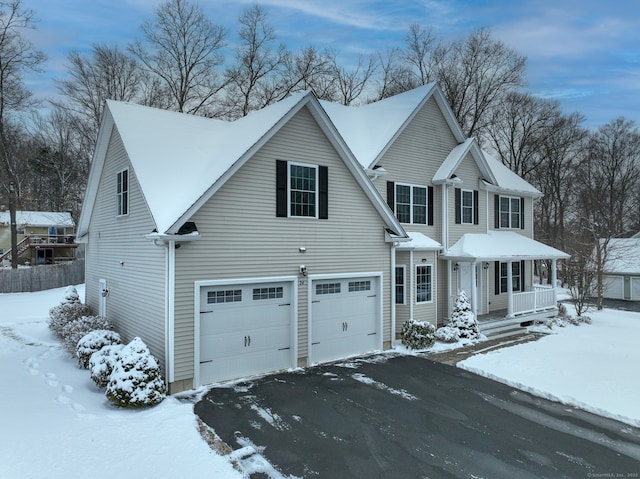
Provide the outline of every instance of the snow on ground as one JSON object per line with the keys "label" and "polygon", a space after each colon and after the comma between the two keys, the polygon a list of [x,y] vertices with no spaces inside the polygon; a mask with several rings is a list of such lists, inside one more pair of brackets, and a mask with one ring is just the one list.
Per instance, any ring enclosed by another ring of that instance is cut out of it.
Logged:
{"label": "snow on ground", "polygon": [[562,328],[554,327],[551,334],[536,341],[504,348],[483,354],[478,354],[458,363],[458,367],[499,381],[539,396],[570,405],[638,427],[640,423],[640,382],[638,378],[638,366],[640,362],[640,313],[606,309],[588,313],[594,322],[590,325],[568,326]]}
{"label": "snow on ground", "polygon": [[[192,404],[170,397],[158,406],[142,410],[122,410],[110,405],[103,393],[91,380],[88,371],[78,369],[76,360],[69,357],[47,327],[48,309],[61,301],[64,292],[63,288],[34,293],[0,294],[0,380],[5,389],[1,392],[0,425],[0,478],[27,478],[68,479],[84,477],[101,478],[126,478],[169,477],[237,479],[243,476],[231,466],[230,460],[211,451],[198,432]],[[84,298],[84,287],[78,286],[80,297]]]}

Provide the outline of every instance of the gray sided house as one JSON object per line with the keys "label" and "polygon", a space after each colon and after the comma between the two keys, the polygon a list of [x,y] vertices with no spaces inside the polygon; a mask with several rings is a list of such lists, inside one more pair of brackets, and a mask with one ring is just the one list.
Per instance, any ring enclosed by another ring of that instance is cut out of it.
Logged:
{"label": "gray sided house", "polygon": [[405,239],[404,231],[351,153],[313,94],[298,94],[232,123],[108,101],[89,180],[77,235],[86,243],[86,302],[111,320],[126,340],[140,335],[163,365],[171,393],[222,380],[310,364],[391,347],[392,248],[395,240]]}
{"label": "gray sided house", "polygon": [[604,273],[603,284],[604,288],[603,297],[613,299],[640,301],[640,233],[639,233],[630,238],[610,238],[608,242],[606,257],[603,269]]}
{"label": "gray sided house", "polygon": [[549,285],[534,285],[534,261],[555,261],[569,256],[534,240],[533,203],[542,193],[482,151],[474,140],[465,138],[438,85],[432,84],[368,105],[353,108],[319,101],[310,93],[297,94],[232,123],[108,101],[77,233],[86,244],[86,302],[113,321],[126,340],[139,335],[162,362],[171,393],[213,382],[328,361],[394,346],[404,322],[412,318],[446,325],[457,292],[466,291],[486,333],[500,333],[556,311],[556,291]]}

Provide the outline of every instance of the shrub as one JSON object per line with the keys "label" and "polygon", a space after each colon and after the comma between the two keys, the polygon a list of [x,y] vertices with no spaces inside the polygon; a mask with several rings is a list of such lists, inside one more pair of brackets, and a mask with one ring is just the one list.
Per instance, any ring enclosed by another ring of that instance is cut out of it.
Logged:
{"label": "shrub", "polygon": [[63,330],[66,325],[84,316],[90,316],[92,313],[91,308],[87,305],[77,302],[64,302],[58,306],[52,307],[49,311],[49,327],[58,337],[63,338]]}
{"label": "shrub", "polygon": [[63,298],[61,301],[61,304],[65,304],[65,303],[69,304],[76,303],[81,303],[78,292],[74,286],[68,286],[65,290]]}
{"label": "shrub", "polygon": [[156,360],[150,353],[146,345],[140,338],[136,337],[120,351],[118,359],[112,371],[106,392],[108,399],[118,406],[136,408],[150,406],[161,402],[165,397],[165,386]]}
{"label": "shrub", "polygon": [[453,343],[459,340],[460,334],[459,330],[456,328],[448,326],[444,326],[437,329],[435,333],[435,337],[437,341],[448,343]]}
{"label": "shrub", "polygon": [[94,330],[84,335],[78,342],[76,348],[76,355],[81,369],[87,369],[89,366],[89,361],[93,353],[101,350],[104,346],[116,344],[120,344],[121,340],[119,334],[113,331],[101,329],[97,330]]}
{"label": "shrub", "polygon": [[436,328],[431,323],[424,321],[418,321],[411,319],[404,323],[401,334],[402,334],[402,344],[414,350],[419,349],[424,349],[431,346],[435,341],[435,334]]}
{"label": "shrub", "polygon": [[93,353],[89,360],[88,367],[90,371],[91,379],[95,382],[98,387],[105,387],[108,385],[111,374],[119,358],[120,353],[125,346],[121,344],[113,344],[105,346],[98,351]]}
{"label": "shrub", "polygon": [[68,323],[63,326],[61,334],[64,347],[70,353],[74,355],[79,341],[88,333],[95,330],[109,330],[113,328],[107,319],[99,316],[84,316]]}
{"label": "shrub", "polygon": [[480,334],[476,317],[474,313],[472,312],[469,301],[464,291],[461,291],[456,299],[449,326],[459,329],[459,338],[476,339],[480,338]]}

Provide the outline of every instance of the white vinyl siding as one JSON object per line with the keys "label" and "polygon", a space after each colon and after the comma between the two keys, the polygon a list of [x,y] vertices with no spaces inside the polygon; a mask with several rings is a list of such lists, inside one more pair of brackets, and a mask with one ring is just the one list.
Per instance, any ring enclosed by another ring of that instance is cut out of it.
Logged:
{"label": "white vinyl siding", "polygon": [[[137,336],[141,337],[164,369],[165,363],[165,305],[164,301],[165,249],[154,246],[152,242],[145,239],[144,235],[152,232],[155,227],[141,193],[133,170],[130,166],[119,135],[114,131],[108,148],[107,157],[89,226],[89,240],[86,248],[86,294],[87,302],[97,314],[99,306],[99,279],[106,279],[109,291],[106,298],[107,318],[113,323],[125,343]],[[129,216],[119,217],[114,215],[117,186],[117,173],[128,167],[128,188]]]}
{"label": "white vinyl siding", "polygon": [[[305,107],[246,163],[190,220],[195,222],[201,237],[199,241],[184,244],[176,253],[176,286],[175,323],[176,379],[193,378],[194,304],[194,281],[239,278],[254,278],[295,275],[299,277],[297,305],[298,362],[306,366],[308,330],[308,277],[299,275],[300,265],[306,265],[309,275],[383,271],[383,338],[386,345],[390,339],[390,299],[391,295],[390,246],[384,242],[383,221]],[[319,164],[328,166],[329,200],[329,219],[309,222],[306,218],[276,217],[274,166],[276,159],[305,164]]]}

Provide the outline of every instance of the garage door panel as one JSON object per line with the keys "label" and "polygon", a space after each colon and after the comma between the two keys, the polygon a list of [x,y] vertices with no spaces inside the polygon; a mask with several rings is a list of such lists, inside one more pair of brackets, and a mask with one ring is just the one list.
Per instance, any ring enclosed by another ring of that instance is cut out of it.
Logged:
{"label": "garage door panel", "polygon": [[622,276],[608,276],[604,278],[605,297],[613,299],[624,299],[624,280]]}
{"label": "garage door panel", "polygon": [[253,375],[287,368],[292,365],[292,313],[293,309],[291,300],[293,287],[291,283],[284,282],[219,285],[201,287],[200,316],[200,358],[200,380],[202,384]]}
{"label": "garage door panel", "polygon": [[373,351],[380,348],[380,340],[378,331],[380,322],[378,277],[356,278],[317,280],[312,283],[312,328],[311,333],[312,361],[323,362]]}
{"label": "garage door panel", "polygon": [[631,299],[635,301],[640,301],[640,277],[632,277],[631,280]]}

